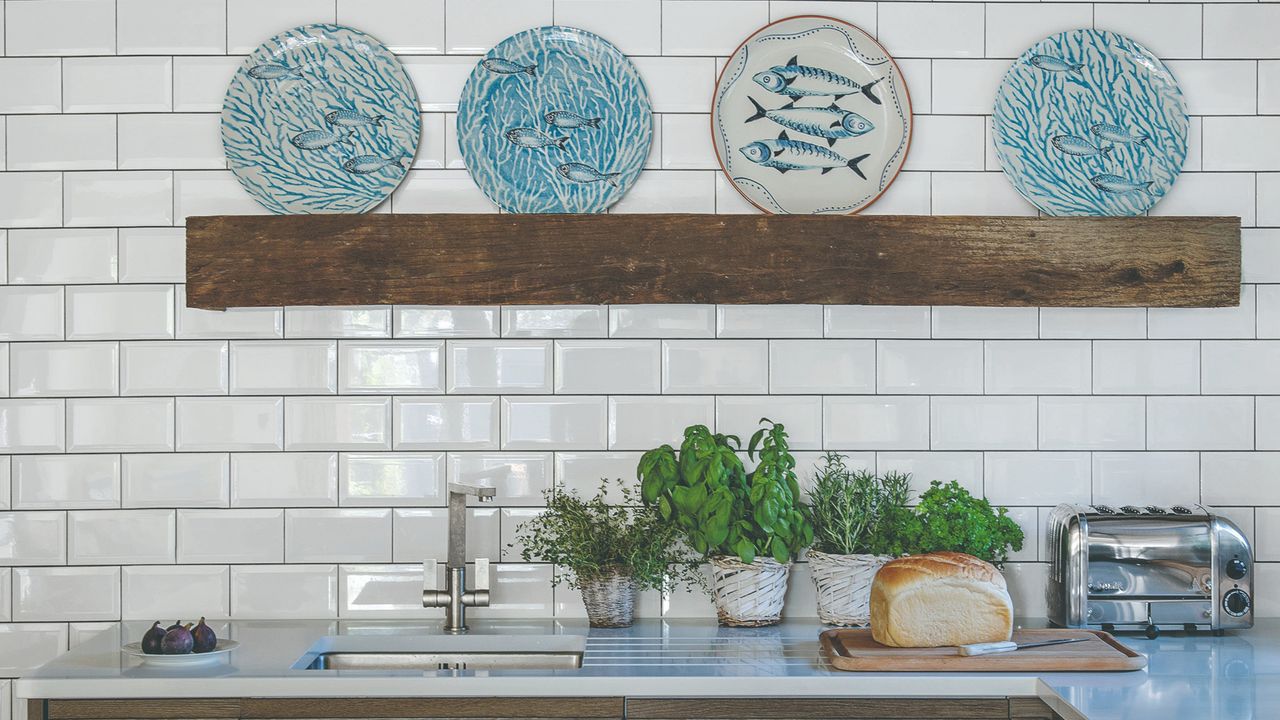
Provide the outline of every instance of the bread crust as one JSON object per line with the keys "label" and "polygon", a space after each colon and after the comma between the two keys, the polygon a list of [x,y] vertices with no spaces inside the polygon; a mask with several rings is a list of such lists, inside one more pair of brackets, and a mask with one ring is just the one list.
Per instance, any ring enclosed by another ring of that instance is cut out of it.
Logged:
{"label": "bread crust", "polygon": [[1013,609],[1005,579],[997,568],[971,555],[952,552],[937,552],[892,560],[880,569],[872,583],[870,610],[873,639],[882,644],[897,647],[931,647],[1008,640],[1012,635]]}

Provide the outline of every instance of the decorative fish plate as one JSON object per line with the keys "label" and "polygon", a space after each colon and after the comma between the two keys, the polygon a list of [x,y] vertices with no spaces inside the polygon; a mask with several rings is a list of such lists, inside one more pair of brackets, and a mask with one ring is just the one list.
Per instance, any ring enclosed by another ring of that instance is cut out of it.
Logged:
{"label": "decorative fish plate", "polygon": [[648,93],[635,67],[616,47],[593,33],[570,27],[550,26],[520,32],[501,41],[476,65],[463,90],[457,114],[458,141],[464,161],[476,185],[503,211],[522,213],[598,213],[617,202],[635,181],[648,157],[652,136],[652,117]]}
{"label": "decorative fish plate", "polygon": [[912,124],[909,94],[901,72],[886,50],[860,28],[836,19],[817,16],[796,16],[771,23],[748,38],[727,62],[714,93],[711,120],[714,146],[722,168],[739,192],[754,205],[769,214],[845,214],[857,212],[874,202],[896,178],[908,151]]}
{"label": "decorative fish plate", "polygon": [[1130,216],[1144,213],[1169,191],[1180,172],[1187,153],[1188,112],[1180,89],[1170,70],[1147,49],[1121,34],[1080,28],[1050,36],[1030,47],[1008,70],[996,93],[993,122],[993,141],[1002,169],[1017,190],[1045,214],[1057,216],[1091,215]]}
{"label": "decorative fish plate", "polygon": [[251,54],[233,76],[224,101],[221,126],[224,151],[232,171],[248,192],[264,207],[276,214],[357,213],[368,211],[388,197],[406,175],[418,148],[421,124],[415,88],[398,60],[374,38],[352,28],[323,24],[296,27],[265,42]]}

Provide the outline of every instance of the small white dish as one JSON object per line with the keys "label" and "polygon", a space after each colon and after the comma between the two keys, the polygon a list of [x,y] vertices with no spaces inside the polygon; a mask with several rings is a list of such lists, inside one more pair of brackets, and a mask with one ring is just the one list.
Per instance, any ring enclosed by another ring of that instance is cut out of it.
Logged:
{"label": "small white dish", "polygon": [[122,654],[140,659],[143,664],[161,667],[184,667],[205,665],[216,661],[224,657],[239,646],[238,641],[218,639],[214,650],[204,653],[172,654],[152,654],[144,653],[139,642],[128,643],[122,646],[121,650]]}

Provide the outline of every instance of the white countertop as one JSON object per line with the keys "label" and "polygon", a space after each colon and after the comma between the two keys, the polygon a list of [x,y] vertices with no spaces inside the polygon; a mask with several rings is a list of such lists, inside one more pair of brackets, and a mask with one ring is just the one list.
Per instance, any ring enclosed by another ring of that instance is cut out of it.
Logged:
{"label": "white countertop", "polygon": [[1256,628],[1222,637],[1170,635],[1154,641],[1127,635],[1122,641],[1150,658],[1147,670],[1127,673],[846,673],[833,670],[821,655],[816,638],[822,627],[815,621],[792,621],[768,629],[723,629],[706,620],[643,620],[626,630],[590,630],[584,622],[545,620],[474,621],[471,634],[586,635],[583,667],[575,670],[493,670],[386,673],[292,669],[321,638],[336,635],[439,635],[440,624],[405,621],[239,621],[215,626],[220,635],[242,643],[227,659],[196,669],[157,669],[119,653],[121,643],[138,639],[150,623],[126,623],[109,630],[17,681],[16,694],[24,698],[304,697],[339,696],[520,696],[543,695],[607,696],[792,695],[929,697],[1040,696],[1065,715],[1095,719],[1153,717],[1241,720],[1280,716],[1280,620],[1261,620]]}

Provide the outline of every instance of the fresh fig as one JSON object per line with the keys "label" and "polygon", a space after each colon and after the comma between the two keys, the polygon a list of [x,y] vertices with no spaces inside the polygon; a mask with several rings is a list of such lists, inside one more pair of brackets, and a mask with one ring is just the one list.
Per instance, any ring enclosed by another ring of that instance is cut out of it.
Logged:
{"label": "fresh fig", "polygon": [[181,620],[176,620],[175,623],[165,628],[166,632],[172,630],[176,629],[182,626]]}
{"label": "fresh fig", "polygon": [[214,650],[217,643],[217,637],[213,629],[206,624],[204,617],[201,617],[199,622],[191,632],[193,639],[193,651],[196,653],[206,653]]}
{"label": "fresh fig", "polygon": [[190,630],[191,626],[189,622],[186,626],[179,626],[166,632],[161,644],[162,654],[188,654],[192,652],[194,642]]}
{"label": "fresh fig", "polygon": [[145,634],[142,639],[141,644],[142,651],[147,654],[162,654],[162,642],[166,634],[166,630],[160,627],[159,621],[155,621],[153,625]]}

